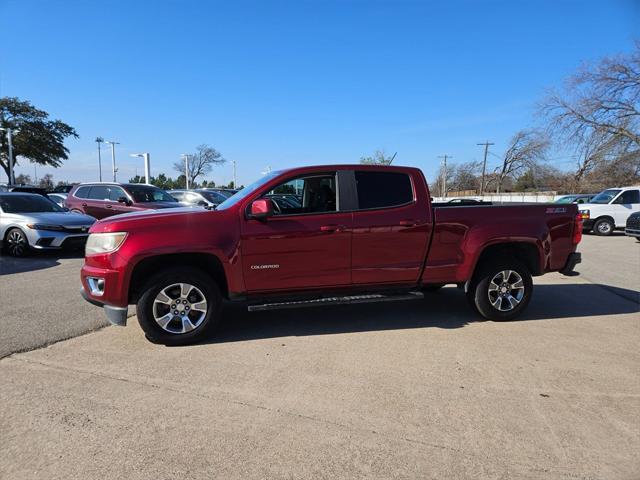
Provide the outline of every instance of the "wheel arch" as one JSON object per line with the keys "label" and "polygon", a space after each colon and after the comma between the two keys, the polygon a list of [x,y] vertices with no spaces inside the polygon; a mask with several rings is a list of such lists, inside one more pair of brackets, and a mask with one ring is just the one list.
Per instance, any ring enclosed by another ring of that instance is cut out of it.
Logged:
{"label": "wheel arch", "polygon": [[228,285],[223,264],[215,254],[198,252],[188,253],[182,253],[177,253],[158,255],[145,258],[136,264],[133,268],[129,280],[128,300],[130,304],[136,303],[142,292],[142,289],[147,279],[159,272],[174,267],[191,267],[202,271],[213,279],[217,284],[223,297],[228,299]]}
{"label": "wheel arch", "polygon": [[520,241],[505,242],[488,245],[481,252],[477,260],[474,268],[472,277],[488,262],[493,259],[514,258],[524,264],[529,270],[532,276],[541,275],[544,270],[544,265],[543,256],[539,246],[532,242]]}
{"label": "wheel arch", "polygon": [[615,219],[611,216],[606,214],[596,217],[593,221],[593,225],[595,226],[595,224],[599,221],[604,219],[609,220],[612,224],[615,229],[616,227]]}

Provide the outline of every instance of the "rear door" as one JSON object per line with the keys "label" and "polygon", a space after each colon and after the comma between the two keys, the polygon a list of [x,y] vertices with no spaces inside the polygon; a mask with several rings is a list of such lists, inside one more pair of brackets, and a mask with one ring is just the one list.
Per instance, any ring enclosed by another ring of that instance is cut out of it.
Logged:
{"label": "rear door", "polygon": [[[357,284],[411,283],[418,281],[424,262],[431,230],[430,212],[426,201],[421,205],[417,202],[418,194],[426,199],[427,193],[423,185],[414,185],[415,179],[406,170],[395,171],[357,170],[354,172],[357,192],[357,209],[354,213],[352,244],[352,283]],[[417,193],[417,187],[422,190]]]}
{"label": "rear door", "polygon": [[109,188],[104,185],[92,185],[88,195],[82,204],[86,213],[98,219],[100,219],[113,214],[105,208],[109,197]]}
{"label": "rear door", "polygon": [[261,197],[287,193],[301,194],[304,200],[299,207],[282,203],[277,206],[275,215],[265,220],[243,218],[241,230],[242,265],[246,288],[250,292],[271,292],[279,290],[307,290],[321,287],[346,286],[350,284],[350,260],[352,213],[341,211],[338,176],[335,171],[302,175],[287,179],[275,187],[261,193]]}
{"label": "rear door", "polygon": [[612,211],[612,215],[615,221],[616,227],[624,227],[629,216],[633,213],[640,210],[640,190],[636,189],[631,190],[626,190],[620,193],[620,195],[611,203]]}

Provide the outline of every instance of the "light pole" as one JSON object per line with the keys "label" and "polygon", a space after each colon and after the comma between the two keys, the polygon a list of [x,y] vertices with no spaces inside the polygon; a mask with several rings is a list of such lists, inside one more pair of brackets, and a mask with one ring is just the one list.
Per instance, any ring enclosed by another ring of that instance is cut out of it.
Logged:
{"label": "light pole", "polygon": [[98,149],[99,169],[99,181],[102,182],[101,160],[101,143],[104,143],[104,139],[101,137],[96,137],[95,141],[98,145]]}
{"label": "light pole", "polygon": [[233,188],[236,189],[237,189],[236,169],[236,160],[233,160],[233,181],[234,185]]}
{"label": "light pole", "polygon": [[150,185],[150,166],[149,153],[138,153],[136,154],[130,154],[131,157],[140,157],[144,159],[145,182],[145,183]]}
{"label": "light pole", "polygon": [[12,136],[13,133],[17,133],[20,131],[16,129],[6,128],[0,128],[1,131],[6,131],[7,137],[8,147],[9,165],[9,175],[8,182],[11,186],[15,184],[14,163],[13,153]]}
{"label": "light pole", "polygon": [[181,157],[183,157],[185,160],[185,174],[186,188],[188,191],[189,187],[189,168],[188,163],[190,155],[186,154],[182,154]]}
{"label": "light pole", "polygon": [[115,145],[120,144],[120,142],[112,141],[106,141],[103,143],[109,144],[111,145],[112,155],[112,164],[113,178],[113,182],[116,182],[116,172],[117,172],[115,160]]}

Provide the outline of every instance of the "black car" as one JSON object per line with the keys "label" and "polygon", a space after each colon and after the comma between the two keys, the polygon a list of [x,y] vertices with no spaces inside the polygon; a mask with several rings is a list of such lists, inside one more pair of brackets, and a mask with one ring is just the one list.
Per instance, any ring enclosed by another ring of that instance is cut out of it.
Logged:
{"label": "black car", "polygon": [[625,228],[625,235],[635,237],[638,242],[640,242],[640,212],[635,212],[628,217]]}

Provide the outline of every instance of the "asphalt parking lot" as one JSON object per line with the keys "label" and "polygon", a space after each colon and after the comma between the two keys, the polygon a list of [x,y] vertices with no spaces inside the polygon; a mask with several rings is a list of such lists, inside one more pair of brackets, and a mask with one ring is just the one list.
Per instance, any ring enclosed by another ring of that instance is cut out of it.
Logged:
{"label": "asphalt parking lot", "polygon": [[38,257],[19,261],[0,257],[0,297],[3,308],[0,371],[0,447],[0,478],[365,478],[516,478],[627,479],[640,478],[640,292],[640,244],[621,235],[610,238],[586,236],[580,248],[585,259],[576,278],[553,274],[537,278],[534,297],[526,314],[518,321],[502,323],[482,321],[468,309],[460,291],[450,287],[421,301],[251,313],[238,306],[226,307],[227,322],[217,337],[197,346],[170,348],[148,344],[133,317],[126,328],[106,327],[101,311],[83,302],[78,295],[79,258]]}

